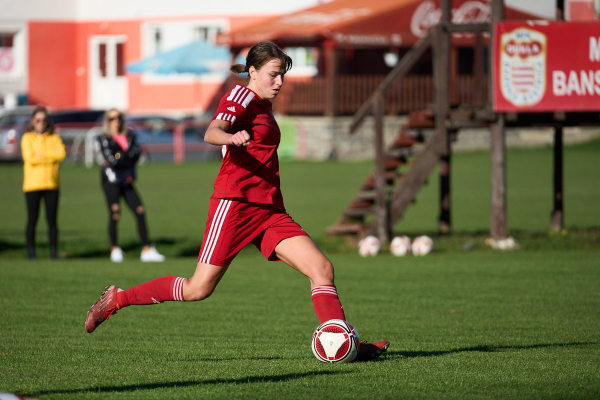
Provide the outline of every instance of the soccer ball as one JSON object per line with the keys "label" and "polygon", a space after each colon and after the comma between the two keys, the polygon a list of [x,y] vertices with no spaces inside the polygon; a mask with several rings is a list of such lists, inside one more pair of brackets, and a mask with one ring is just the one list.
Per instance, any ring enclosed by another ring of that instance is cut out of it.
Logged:
{"label": "soccer ball", "polygon": [[376,256],[379,252],[381,245],[380,241],[377,237],[373,236],[367,236],[360,240],[358,245],[359,249],[359,254],[364,257],[372,256]]}
{"label": "soccer ball", "polygon": [[390,244],[390,249],[391,253],[395,256],[404,256],[411,252],[411,242],[409,237],[404,235],[395,237]]}
{"label": "soccer ball", "polygon": [[412,245],[412,251],[415,256],[423,256],[428,254],[432,251],[433,247],[433,242],[431,238],[427,236],[423,235],[424,236],[419,236],[414,239]]}
{"label": "soccer ball", "polygon": [[318,360],[324,363],[345,363],[353,361],[356,357],[358,353],[359,338],[358,334],[352,325],[343,320],[337,319],[332,319],[321,324],[314,332],[311,346],[313,353]]}
{"label": "soccer ball", "polygon": [[13,394],[4,392],[0,392],[0,400],[35,400],[35,399],[23,397],[23,396]]}

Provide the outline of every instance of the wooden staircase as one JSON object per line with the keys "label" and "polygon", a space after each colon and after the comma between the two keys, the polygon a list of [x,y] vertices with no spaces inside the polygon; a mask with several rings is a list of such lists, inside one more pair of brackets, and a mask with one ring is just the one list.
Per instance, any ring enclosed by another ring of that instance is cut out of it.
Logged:
{"label": "wooden staircase", "polygon": [[[426,182],[429,175],[439,160],[438,149],[439,137],[434,129],[424,144],[423,130],[431,130],[435,128],[434,113],[428,110],[411,113],[398,135],[385,152],[385,162],[386,198],[388,207],[390,225],[387,230],[403,215],[406,209],[413,201],[422,185]],[[334,225],[327,228],[327,234],[332,235],[343,235],[349,238],[358,239],[368,234],[375,234],[376,230],[374,217],[367,221],[369,215],[375,213],[375,171],[372,171],[362,184],[360,188]],[[407,161],[409,156],[415,156],[408,166]]]}

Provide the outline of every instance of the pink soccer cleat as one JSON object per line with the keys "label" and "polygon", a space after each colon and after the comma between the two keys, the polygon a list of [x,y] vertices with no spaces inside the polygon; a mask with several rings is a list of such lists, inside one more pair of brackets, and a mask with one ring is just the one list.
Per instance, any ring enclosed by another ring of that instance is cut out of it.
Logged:
{"label": "pink soccer cleat", "polygon": [[86,329],[88,333],[92,333],[100,324],[106,320],[108,320],[111,315],[116,314],[119,307],[116,300],[116,296],[119,289],[116,285],[109,285],[111,286],[106,286],[100,298],[91,308],[88,312],[86,320]]}

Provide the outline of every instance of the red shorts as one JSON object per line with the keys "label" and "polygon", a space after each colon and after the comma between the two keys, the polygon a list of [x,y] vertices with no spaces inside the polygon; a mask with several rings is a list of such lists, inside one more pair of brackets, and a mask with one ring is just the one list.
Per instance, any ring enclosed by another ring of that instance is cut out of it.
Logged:
{"label": "red shorts", "polygon": [[267,205],[252,203],[241,202],[234,199],[227,199],[211,198],[209,205],[208,219],[199,255],[198,262],[227,267],[240,251],[244,247],[250,243],[254,244],[269,261],[279,261],[275,253],[275,247],[284,239],[297,236],[308,236],[306,232],[283,210]]}

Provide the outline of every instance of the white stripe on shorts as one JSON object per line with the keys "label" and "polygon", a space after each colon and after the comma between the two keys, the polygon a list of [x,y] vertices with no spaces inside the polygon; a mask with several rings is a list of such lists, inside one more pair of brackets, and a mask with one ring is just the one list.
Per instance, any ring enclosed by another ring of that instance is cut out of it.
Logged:
{"label": "white stripe on shorts", "polygon": [[184,278],[180,277],[176,277],[173,288],[173,297],[175,301],[184,301],[183,296],[183,286]]}
{"label": "white stripe on shorts", "polygon": [[219,205],[215,214],[213,218],[209,232],[209,235],[206,241],[202,254],[200,258],[200,262],[208,264],[212,256],[215,247],[218,240],[225,217],[230,206],[232,201],[225,199],[220,199]]}

